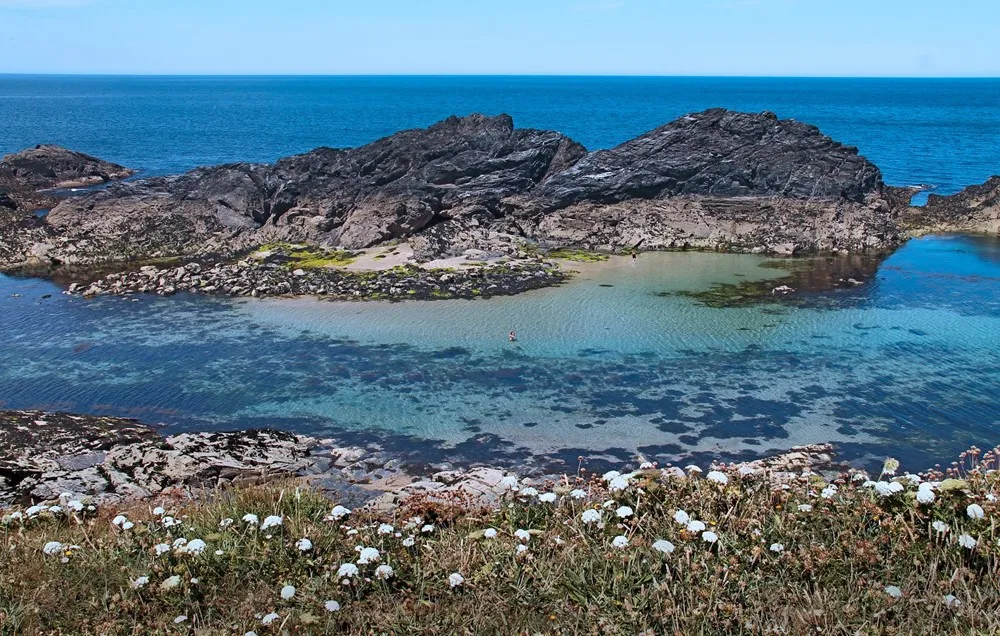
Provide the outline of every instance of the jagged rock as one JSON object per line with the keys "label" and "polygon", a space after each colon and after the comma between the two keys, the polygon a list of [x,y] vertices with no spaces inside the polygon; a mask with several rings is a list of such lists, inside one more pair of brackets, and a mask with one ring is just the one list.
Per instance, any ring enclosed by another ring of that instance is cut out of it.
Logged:
{"label": "jagged rock", "polygon": [[905,220],[908,226],[921,231],[965,231],[1000,234],[1000,176],[992,176],[985,184],[971,186],[951,196],[930,195],[925,206],[920,208],[911,208]]}

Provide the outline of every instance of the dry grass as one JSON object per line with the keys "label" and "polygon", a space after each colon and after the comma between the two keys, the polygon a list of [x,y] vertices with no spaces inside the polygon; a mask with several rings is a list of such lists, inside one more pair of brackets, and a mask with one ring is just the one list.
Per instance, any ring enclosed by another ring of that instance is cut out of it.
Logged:
{"label": "dry grass", "polygon": [[[455,508],[418,500],[389,520],[355,512],[338,521],[326,520],[333,504],[316,494],[284,484],[233,489],[201,502],[152,502],[114,509],[38,513],[32,518],[7,518],[0,526],[0,631],[4,634],[66,633],[133,634],[357,633],[416,634],[958,634],[1000,632],[1000,609],[995,458],[972,451],[947,475],[924,475],[936,484],[933,503],[918,503],[916,486],[909,476],[895,478],[905,489],[883,495],[862,477],[840,475],[835,493],[817,475],[800,476],[783,486],[766,477],[725,470],[725,485],[696,473],[682,478],[651,468],[616,480],[535,485],[539,493],[556,493],[556,503],[511,492],[497,510]],[[377,548],[380,561],[358,565],[360,575],[343,583],[340,565],[359,561],[358,545]],[[201,538],[208,546],[198,555],[171,550],[157,557],[154,545]],[[266,530],[241,520],[244,514],[281,515],[283,525]],[[704,532],[675,521],[680,510],[707,524]],[[51,540],[80,547],[46,555],[42,547]],[[393,577],[382,581],[374,575],[379,564],[392,566]],[[119,512],[136,525],[126,530],[111,523]],[[583,512],[599,510],[601,523],[583,523]],[[974,548],[963,547],[956,539],[966,533],[978,541]],[[670,554],[652,546],[663,539],[676,547]],[[295,545],[303,536],[312,540],[312,550],[302,551]],[[164,591],[159,585],[176,574],[180,584]],[[970,518],[970,503],[982,507],[984,518]],[[451,588],[448,576],[458,572],[464,584]],[[620,519],[615,510],[628,505],[634,514]],[[285,585],[297,588],[291,599],[280,598]],[[339,612],[324,609],[327,600],[339,602]],[[141,575],[150,578],[146,587],[132,587]],[[384,521],[395,526],[387,535],[378,532]],[[614,547],[617,536],[627,537],[628,546]],[[268,626],[261,620],[273,611],[278,617]],[[890,596],[886,586],[898,586],[901,597]],[[570,491],[586,489],[586,498],[573,498]],[[946,523],[948,531],[940,534],[931,524]],[[517,530],[530,530],[529,540],[518,539]],[[182,521],[167,528],[164,516]],[[718,535],[715,544],[705,540],[708,532]],[[483,536],[486,528],[496,529],[496,537]]]}

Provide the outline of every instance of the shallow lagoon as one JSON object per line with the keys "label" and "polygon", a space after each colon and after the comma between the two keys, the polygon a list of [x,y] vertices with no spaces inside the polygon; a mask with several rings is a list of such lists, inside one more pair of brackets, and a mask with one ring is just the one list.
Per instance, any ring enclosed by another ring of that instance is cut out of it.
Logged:
{"label": "shallow lagoon", "polygon": [[[615,462],[643,457],[668,461],[756,455],[804,443],[835,442],[842,455],[860,464],[874,464],[893,454],[912,470],[950,459],[970,444],[1000,444],[1000,242],[984,237],[931,237],[912,241],[881,264],[875,277],[859,287],[810,294],[796,301],[729,308],[708,307],[681,293],[784,274],[754,256],[667,252],[580,266],[581,273],[565,286],[491,300],[387,303],[334,303],[316,300],[235,300],[192,297],[82,300],[61,295],[57,286],[44,280],[0,278],[0,306],[4,335],[0,351],[0,399],[9,408],[39,408],[134,416],[178,430],[270,425],[346,439],[374,437],[418,461],[457,459],[576,466],[578,456]],[[510,329],[518,330],[518,343],[506,341]]]}

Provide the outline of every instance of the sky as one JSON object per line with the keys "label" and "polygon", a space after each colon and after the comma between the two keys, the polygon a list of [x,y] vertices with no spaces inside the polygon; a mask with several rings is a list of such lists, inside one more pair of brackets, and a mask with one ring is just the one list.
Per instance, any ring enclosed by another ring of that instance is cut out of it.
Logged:
{"label": "sky", "polygon": [[344,2],[337,0],[0,0],[0,73],[171,74],[463,74],[638,75],[1000,77],[1000,0],[533,0],[371,0]]}

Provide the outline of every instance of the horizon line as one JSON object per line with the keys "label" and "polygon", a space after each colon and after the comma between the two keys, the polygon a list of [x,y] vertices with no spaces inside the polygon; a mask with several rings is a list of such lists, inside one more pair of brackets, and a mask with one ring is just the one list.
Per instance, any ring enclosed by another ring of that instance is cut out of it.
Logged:
{"label": "horizon line", "polygon": [[257,73],[197,72],[193,73],[89,72],[85,73],[63,72],[0,72],[0,77],[112,77],[221,78],[487,78],[601,78],[664,79],[833,79],[880,80],[999,80],[1000,75],[946,75],[939,76],[921,75],[762,75],[694,74],[606,74],[542,73]]}

